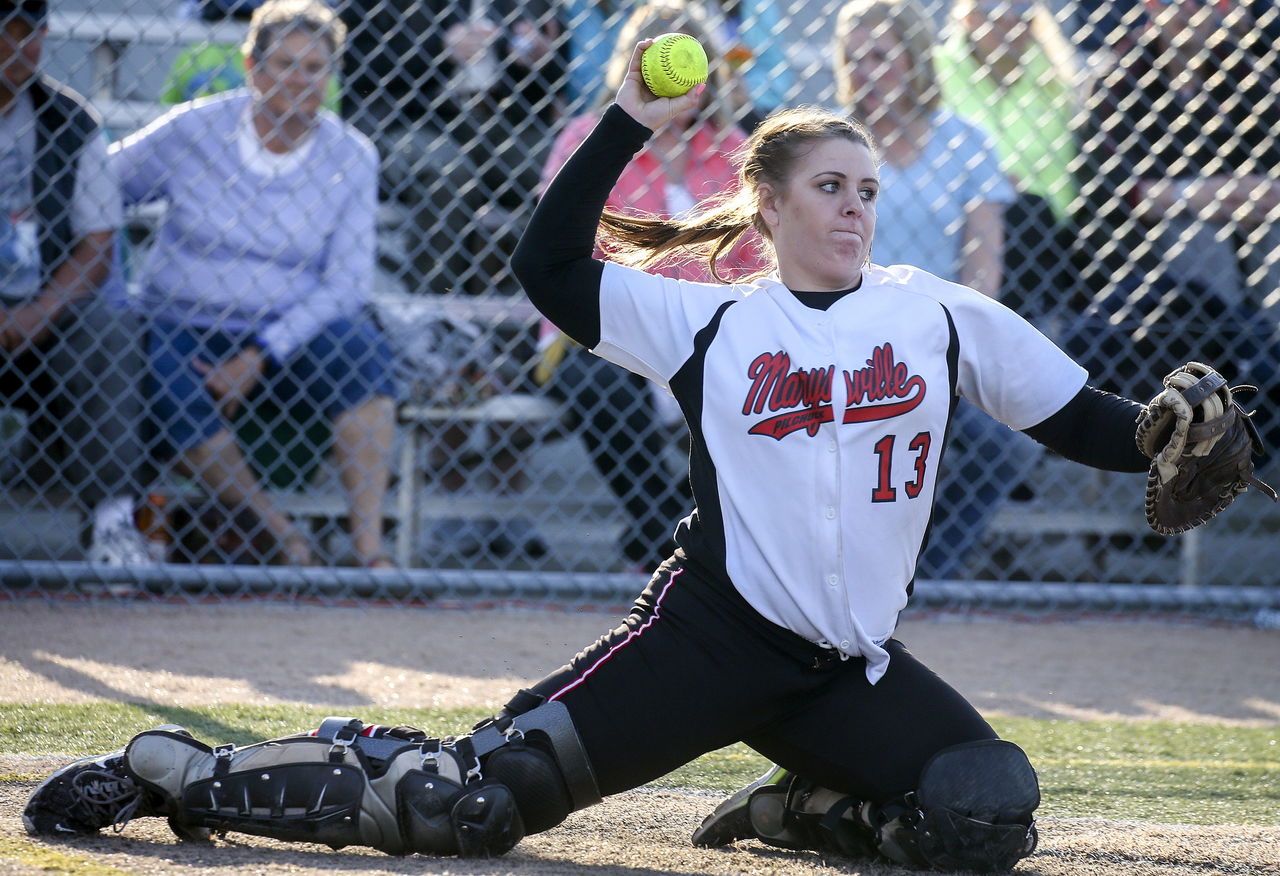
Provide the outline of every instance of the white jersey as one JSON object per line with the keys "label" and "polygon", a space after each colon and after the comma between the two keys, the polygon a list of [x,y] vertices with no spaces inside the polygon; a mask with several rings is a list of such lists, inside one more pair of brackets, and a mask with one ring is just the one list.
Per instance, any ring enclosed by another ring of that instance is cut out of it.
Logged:
{"label": "white jersey", "polygon": [[876,682],[888,666],[884,647],[909,596],[916,564],[930,521],[941,453],[956,394],[1017,431],[1035,425],[1061,409],[1085,384],[1086,371],[1016,313],[974,290],[905,266],[866,268],[861,287],[823,310],[806,307],[775,276],[739,286],[676,281],[606,262],[601,283],[601,340],[594,352],[667,388],[681,405],[691,433],[691,478],[698,510],[681,524],[676,539],[694,564],[727,578],[762,616],[808,639],[866,659],[868,679]]}

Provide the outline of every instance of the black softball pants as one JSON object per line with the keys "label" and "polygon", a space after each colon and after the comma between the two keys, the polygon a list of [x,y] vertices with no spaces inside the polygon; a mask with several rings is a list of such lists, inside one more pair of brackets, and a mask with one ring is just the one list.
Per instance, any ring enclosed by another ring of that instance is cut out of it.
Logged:
{"label": "black softball pants", "polygon": [[887,672],[874,686],[867,681],[863,658],[845,660],[760,616],[731,586],[716,581],[673,558],[660,567],[624,622],[532,688],[534,693],[567,706],[591,761],[602,795],[614,794],[649,782],[708,752],[741,740],[769,759],[824,786],[866,800],[884,801],[915,788],[924,763],[937,751],[964,742],[997,738],[991,727],[963,697],[892,639],[885,645],[892,658]]}

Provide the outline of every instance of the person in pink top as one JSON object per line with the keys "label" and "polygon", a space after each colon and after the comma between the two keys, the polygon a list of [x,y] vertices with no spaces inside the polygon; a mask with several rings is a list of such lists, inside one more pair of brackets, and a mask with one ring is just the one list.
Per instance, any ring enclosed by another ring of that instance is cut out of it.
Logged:
{"label": "person in pink top", "polygon": [[[674,436],[683,432],[682,414],[673,399],[644,380],[572,344],[550,324],[544,322],[536,378],[567,407],[569,420],[581,435],[595,467],[624,508],[631,524],[623,534],[621,548],[628,568],[648,572],[672,551],[673,522],[683,518],[691,506],[688,483],[664,464]],[[622,213],[672,218],[689,211],[700,201],[730,194],[736,186],[737,170],[734,156],[747,135],[733,123],[733,108],[711,96],[733,94],[730,65],[718,62],[715,39],[694,8],[663,2],[638,5],[620,32],[602,93],[601,109],[570,119],[556,139],[544,169],[543,186],[550,181],[594,127],[625,76],[635,42],[673,31],[691,34],[707,48],[716,88],[707,90],[701,107],[659,132],[625,169],[609,198],[608,207]],[[721,279],[736,279],[764,272],[767,264],[755,238],[736,245],[720,262]],[[665,261],[655,269],[666,276],[698,282],[715,281],[703,259]]]}

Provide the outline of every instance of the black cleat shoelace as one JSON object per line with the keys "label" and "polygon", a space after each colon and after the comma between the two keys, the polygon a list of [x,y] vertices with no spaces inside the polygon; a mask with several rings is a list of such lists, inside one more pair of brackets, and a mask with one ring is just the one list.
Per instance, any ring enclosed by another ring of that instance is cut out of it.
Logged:
{"label": "black cleat shoelace", "polygon": [[110,824],[115,832],[119,833],[136,814],[142,802],[142,789],[131,780],[111,771],[89,769],[75,774],[70,783],[70,792],[76,805],[86,812],[89,817],[83,819],[87,824],[102,825]]}

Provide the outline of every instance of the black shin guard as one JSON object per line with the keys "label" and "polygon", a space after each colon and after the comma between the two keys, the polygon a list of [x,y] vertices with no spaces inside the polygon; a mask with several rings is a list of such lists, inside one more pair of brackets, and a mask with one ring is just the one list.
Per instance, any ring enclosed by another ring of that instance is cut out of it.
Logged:
{"label": "black shin guard", "polygon": [[879,854],[897,862],[917,867],[988,872],[1005,871],[1035,850],[1037,835],[1033,815],[1040,801],[1036,776],[1022,749],[1004,740],[987,740],[950,747],[938,753],[924,766],[917,790],[885,803],[860,802],[778,768],[720,805],[693,836],[696,844],[721,845],[749,836],[782,848],[830,851],[856,858]]}
{"label": "black shin guard", "polygon": [[599,801],[592,770],[564,705],[549,702],[522,715],[485,722],[471,734],[439,740],[405,727],[368,737],[356,719],[327,719],[316,735],[287,737],[241,748],[230,746],[210,747],[186,735],[160,729],[137,735],[124,750],[124,769],[162,802],[159,808],[179,835],[196,835],[200,830],[235,831],[289,841],[317,842],[332,846],[367,845],[390,854],[425,853],[474,857],[503,854],[528,832],[544,830],[561,822],[570,812]]}
{"label": "black shin guard", "polygon": [[[220,832],[238,832],[290,841],[318,842],[335,848],[363,844],[394,855],[422,852],[443,855],[491,856],[506,852],[524,836],[524,829],[509,790],[484,776],[456,750],[434,739],[412,744],[403,740],[328,739],[315,736],[288,737],[242,748],[223,746],[215,749],[184,735],[152,730],[136,736],[125,750],[125,768],[147,789],[160,796],[176,832],[181,834],[204,828]],[[377,758],[366,757],[362,745],[377,752]]]}
{"label": "black shin guard", "polygon": [[783,848],[828,851],[852,857],[865,857],[875,852],[870,833],[857,817],[859,802],[852,797],[838,795],[792,773],[781,783],[756,789],[748,801],[750,823],[758,838],[768,844]]}

